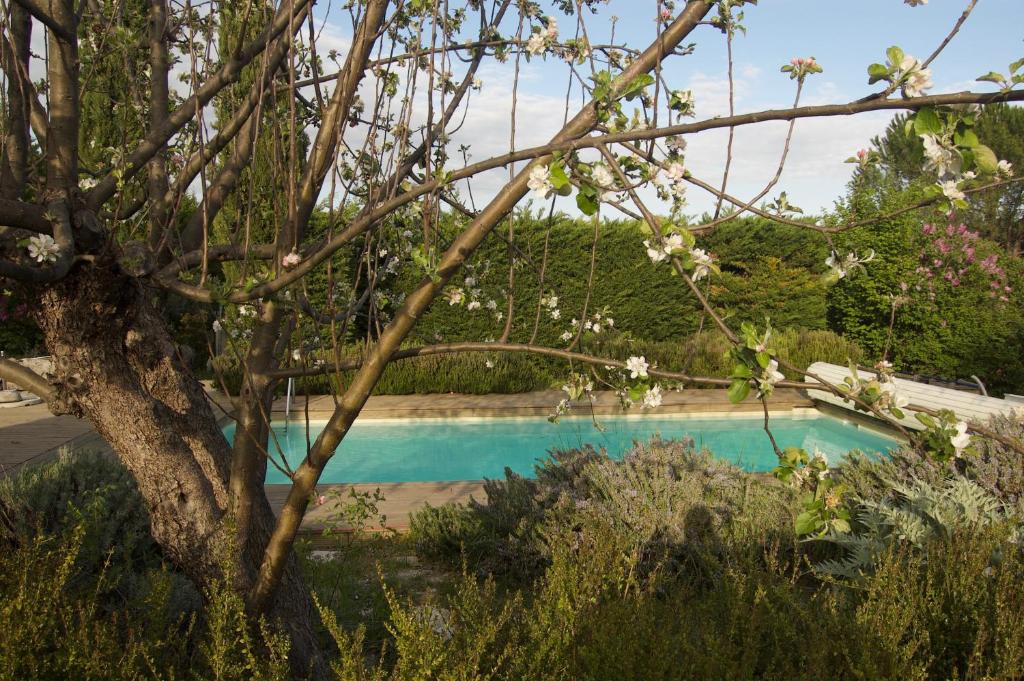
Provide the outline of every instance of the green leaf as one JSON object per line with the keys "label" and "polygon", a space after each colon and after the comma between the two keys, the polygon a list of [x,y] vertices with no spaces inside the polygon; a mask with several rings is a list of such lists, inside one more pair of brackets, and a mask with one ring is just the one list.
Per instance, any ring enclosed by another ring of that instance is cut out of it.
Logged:
{"label": "green leaf", "polygon": [[976,78],[977,81],[988,82],[992,82],[997,84],[1001,84],[1006,81],[1006,77],[1002,74],[994,71],[990,71],[989,73],[983,75]]}
{"label": "green leaf", "polygon": [[993,151],[988,147],[980,144],[973,150],[975,163],[978,169],[984,173],[996,173],[998,165],[998,159]]}
{"label": "green leaf", "polygon": [[903,50],[897,46],[891,46],[886,51],[889,62],[895,67],[899,67],[905,56]]}
{"label": "green leaf", "polygon": [[849,533],[851,530],[851,525],[846,519],[836,518],[831,521],[832,528],[837,532],[842,533]]}
{"label": "green leaf", "polygon": [[644,73],[633,79],[624,90],[621,96],[630,101],[640,94],[648,86],[654,82],[654,77],[650,74]]}
{"label": "green leaf", "polygon": [[817,514],[811,511],[804,511],[797,516],[795,524],[795,530],[797,535],[801,536],[811,534],[817,530],[818,524]]}
{"label": "green leaf", "polygon": [[1021,68],[1024,64],[1024,57],[1022,59],[1015,61],[1009,65],[1009,69],[1011,73],[1014,73]]}
{"label": "green leaf", "polygon": [[940,120],[934,108],[930,107],[924,107],[915,114],[914,125],[915,132],[919,135],[928,134],[939,134],[942,128]]}
{"label": "green leaf", "polygon": [[731,403],[736,404],[743,402],[749,394],[750,390],[750,383],[746,380],[734,380],[730,386],[727,392],[728,397]]}
{"label": "green leaf", "polygon": [[585,215],[590,216],[595,214],[598,210],[599,204],[593,197],[582,191],[577,194],[576,200],[579,210]]}
{"label": "green leaf", "polygon": [[925,426],[928,428],[933,428],[937,425],[934,420],[930,415],[922,413],[915,413],[915,418]]}
{"label": "green leaf", "polygon": [[756,358],[759,365],[763,368],[767,368],[770,362],[770,355],[766,352],[756,352]]}
{"label": "green leaf", "polygon": [[549,180],[553,188],[560,189],[569,184],[569,179],[562,165],[559,161],[552,161],[548,168],[549,172]]}
{"label": "green leaf", "polygon": [[890,75],[889,69],[884,65],[876,63],[868,66],[869,84],[873,84],[881,80],[888,80]]}
{"label": "green leaf", "polygon": [[954,140],[957,145],[969,148],[974,148],[980,146],[980,141],[972,129],[967,129],[962,132],[955,133]]}

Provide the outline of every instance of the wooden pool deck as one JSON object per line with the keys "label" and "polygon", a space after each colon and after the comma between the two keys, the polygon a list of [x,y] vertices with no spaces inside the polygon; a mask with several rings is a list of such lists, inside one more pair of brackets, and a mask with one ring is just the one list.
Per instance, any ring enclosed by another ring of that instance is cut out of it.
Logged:
{"label": "wooden pool deck", "polygon": [[[108,449],[106,445],[86,421],[67,416],[54,417],[44,405],[0,409],[0,477],[14,473],[20,468],[53,459],[62,450]],[[471,395],[449,394],[382,396],[371,397],[360,415],[360,419],[404,419],[453,417],[548,416],[564,394],[557,390],[510,395]],[[378,487],[385,499],[377,509],[387,517],[387,526],[400,530],[408,528],[409,514],[427,504],[437,506],[451,501],[466,502],[471,495],[483,502],[483,481],[455,481],[364,484],[350,486],[371,493]],[[721,416],[762,411],[760,403],[753,400],[737,405],[729,403],[725,390],[685,390],[665,393],[657,414],[686,413]],[[307,415],[312,422],[329,419],[335,405],[331,396],[310,396],[307,409],[304,396],[293,400],[291,418],[301,423]],[[794,410],[813,409],[815,405],[802,391],[779,389],[770,402],[771,412],[784,414]],[[333,511],[334,503],[311,507],[303,524],[303,532],[318,534]],[[593,413],[604,415],[623,413],[614,393],[604,392],[595,395]],[[275,512],[282,507],[288,491],[288,485],[266,485],[267,496]],[[321,495],[336,488],[345,498],[350,484],[320,485]],[[230,412],[230,405],[223,395],[211,393],[211,400],[225,410]],[[273,404],[273,419],[283,418],[284,399]],[[590,414],[590,405],[579,405],[574,414]]]}

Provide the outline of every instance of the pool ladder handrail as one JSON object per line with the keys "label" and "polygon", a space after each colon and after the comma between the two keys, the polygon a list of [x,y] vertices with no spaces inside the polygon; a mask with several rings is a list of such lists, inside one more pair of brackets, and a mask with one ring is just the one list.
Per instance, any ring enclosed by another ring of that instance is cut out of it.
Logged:
{"label": "pool ladder handrail", "polygon": [[286,390],[285,413],[285,424],[284,429],[286,433],[288,429],[290,414],[292,399],[294,392],[294,378],[289,377],[288,380]]}

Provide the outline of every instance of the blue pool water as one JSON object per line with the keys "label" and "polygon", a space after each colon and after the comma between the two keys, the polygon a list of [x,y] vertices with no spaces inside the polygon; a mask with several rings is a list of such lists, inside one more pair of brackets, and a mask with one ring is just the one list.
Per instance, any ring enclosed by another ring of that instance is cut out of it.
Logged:
{"label": "blue pool water", "polygon": [[[612,457],[619,457],[637,441],[646,441],[656,433],[667,439],[692,437],[698,447],[707,447],[712,453],[751,471],[768,471],[778,463],[760,418],[740,417],[701,419],[686,417],[605,417],[598,418],[605,431],[598,431],[588,417],[565,417],[556,425],[542,418],[442,419],[357,421],[324,472],[321,482],[396,482],[473,480],[502,477],[505,466],[522,475],[532,475],[534,463],[551,449],[578,447],[586,443],[605,448]],[[769,423],[780,447],[797,446],[812,452],[818,448],[834,461],[853,448],[869,453],[883,453],[899,444],[894,440],[826,415],[807,417],[773,417]],[[306,454],[307,441],[303,421],[292,421],[286,432],[283,423],[274,423],[277,438],[293,468],[298,465]],[[289,482],[275,467],[269,467],[266,482],[270,484]],[[309,442],[323,429],[323,422],[310,424]],[[230,441],[234,436],[233,424],[224,431]]]}

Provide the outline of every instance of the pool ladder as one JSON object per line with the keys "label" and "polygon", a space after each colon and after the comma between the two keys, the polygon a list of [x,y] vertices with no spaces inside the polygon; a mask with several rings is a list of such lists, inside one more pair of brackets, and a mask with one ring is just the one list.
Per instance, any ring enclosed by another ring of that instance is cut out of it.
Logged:
{"label": "pool ladder", "polygon": [[286,434],[287,433],[289,422],[292,399],[294,392],[294,378],[288,378],[286,391],[285,410],[285,424],[284,428]]}

